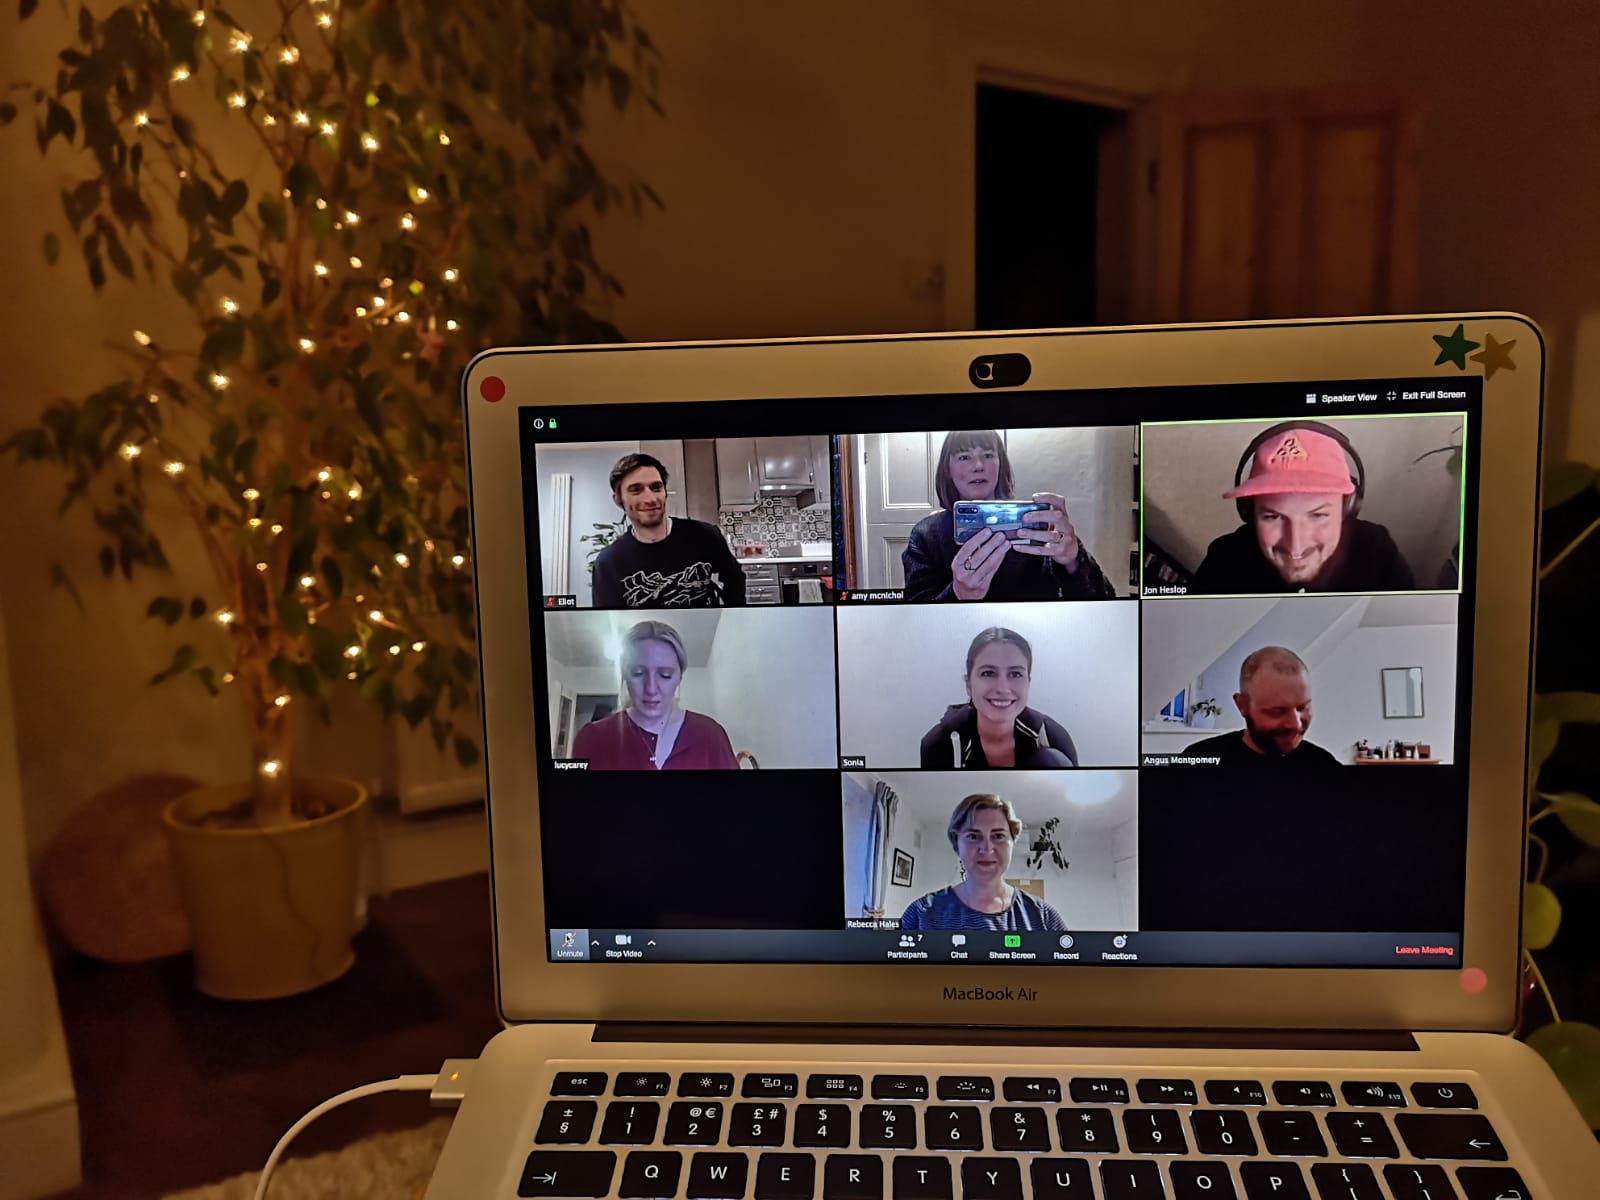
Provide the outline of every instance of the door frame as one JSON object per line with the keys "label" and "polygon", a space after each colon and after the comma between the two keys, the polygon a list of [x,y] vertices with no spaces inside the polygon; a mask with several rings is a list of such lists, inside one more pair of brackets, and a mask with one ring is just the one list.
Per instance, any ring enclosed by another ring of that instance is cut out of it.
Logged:
{"label": "door frame", "polygon": [[944,244],[942,280],[944,326],[948,330],[970,330],[975,325],[975,167],[976,145],[975,92],[979,84],[993,84],[1132,113],[1160,93],[1185,90],[1190,71],[1188,60],[1168,61],[1086,40],[1061,24],[1040,25],[1020,21],[989,5],[981,18],[942,10],[936,20],[935,36],[940,62],[937,124],[944,141]]}

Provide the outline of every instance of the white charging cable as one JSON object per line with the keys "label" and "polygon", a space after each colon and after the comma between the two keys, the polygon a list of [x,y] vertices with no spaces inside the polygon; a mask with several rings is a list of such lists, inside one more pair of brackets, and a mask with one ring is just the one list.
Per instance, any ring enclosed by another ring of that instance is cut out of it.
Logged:
{"label": "white charging cable", "polygon": [[453,1108],[459,1105],[465,1094],[467,1077],[474,1060],[448,1060],[436,1075],[405,1075],[356,1087],[332,1097],[313,1108],[291,1126],[273,1149],[262,1170],[254,1195],[255,1200],[265,1200],[271,1177],[282,1155],[295,1137],[321,1115],[348,1102],[373,1095],[399,1091],[427,1091],[435,1107]]}

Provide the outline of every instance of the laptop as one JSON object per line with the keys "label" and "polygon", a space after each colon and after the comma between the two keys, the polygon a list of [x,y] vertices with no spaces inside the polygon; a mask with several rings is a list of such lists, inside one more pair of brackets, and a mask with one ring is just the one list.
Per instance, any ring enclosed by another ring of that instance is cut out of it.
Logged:
{"label": "laptop", "polygon": [[1515,314],[1464,314],[1197,326],[488,350],[463,380],[482,672],[500,1032],[478,1059],[427,1195],[720,1200],[1564,1200],[1593,1195],[1600,1151],[1549,1068],[1510,1034],[1519,1021],[1519,929],[1543,370],[1542,335]]}

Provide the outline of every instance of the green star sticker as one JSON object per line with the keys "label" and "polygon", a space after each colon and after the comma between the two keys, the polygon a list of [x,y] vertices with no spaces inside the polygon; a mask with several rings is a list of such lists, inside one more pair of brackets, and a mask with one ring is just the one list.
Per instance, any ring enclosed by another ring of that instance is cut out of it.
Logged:
{"label": "green star sticker", "polygon": [[1464,334],[1464,324],[1458,324],[1450,336],[1431,335],[1441,350],[1433,365],[1437,366],[1449,362],[1462,371],[1466,370],[1466,356],[1469,351],[1478,349],[1480,343],[1468,339]]}

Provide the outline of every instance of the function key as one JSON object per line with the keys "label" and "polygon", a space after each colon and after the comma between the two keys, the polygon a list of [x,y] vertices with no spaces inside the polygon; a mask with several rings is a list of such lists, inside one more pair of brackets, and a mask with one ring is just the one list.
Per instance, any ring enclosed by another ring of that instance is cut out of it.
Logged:
{"label": "function key", "polygon": [[1263,1085],[1256,1080],[1208,1080],[1203,1087],[1208,1104],[1222,1106],[1254,1106],[1265,1105],[1266,1097]]}
{"label": "function key", "polygon": [[588,1141],[597,1115],[598,1107],[596,1102],[591,1100],[551,1100],[546,1103],[534,1140],[542,1144],[582,1144]]}
{"label": "function key", "polygon": [[917,1075],[874,1075],[872,1082],[872,1098],[876,1100],[925,1100],[928,1096],[928,1082],[925,1076]]}
{"label": "function key", "polygon": [[1128,1102],[1128,1090],[1125,1080],[1118,1078],[1097,1077],[1073,1078],[1069,1086],[1069,1093],[1072,1100],[1077,1103],[1117,1103],[1122,1104]]}
{"label": "function key", "polygon": [[1441,1159],[1505,1161],[1509,1155],[1486,1117],[1479,1114],[1406,1114],[1395,1116],[1395,1124],[1412,1157],[1420,1159]]}
{"label": "function key", "polygon": [[850,1074],[813,1074],[808,1077],[806,1094],[808,1099],[859,1099],[863,1094],[863,1080],[860,1075]]}
{"label": "function key", "polygon": [[724,1097],[733,1095],[734,1077],[731,1073],[706,1073],[686,1072],[679,1076],[678,1095],[685,1097]]}
{"label": "function key", "polygon": [[1478,1107],[1478,1102],[1471,1088],[1465,1084],[1450,1082],[1446,1083],[1412,1083],[1411,1088],[1412,1096],[1418,1105],[1425,1108],[1470,1109]]}
{"label": "function key", "polygon": [[940,1100],[959,1100],[992,1101],[994,1097],[994,1086],[991,1078],[980,1076],[940,1076],[937,1082],[937,1095]]}
{"label": "function key", "polygon": [[663,1073],[643,1073],[619,1074],[613,1093],[618,1096],[641,1097],[666,1096],[670,1088],[670,1075]]}
{"label": "function key", "polygon": [[1328,1083],[1321,1081],[1296,1080],[1292,1081],[1277,1081],[1272,1085],[1273,1095],[1278,1104],[1290,1107],[1331,1107],[1337,1103],[1332,1087]]}
{"label": "function key", "polygon": [[1003,1082],[1003,1095],[1006,1100],[1014,1102],[1060,1102],[1060,1084],[1055,1078],[1039,1077],[1008,1077]]}
{"label": "function key", "polygon": [[1181,1079],[1140,1079],[1137,1084],[1137,1094],[1141,1103],[1154,1104],[1171,1104],[1192,1105],[1197,1103],[1196,1089],[1192,1081]]}
{"label": "function key", "polygon": [[742,1095],[747,1098],[791,1098],[797,1096],[799,1086],[798,1075],[793,1073],[773,1074],[750,1073],[743,1078]]}
{"label": "function key", "polygon": [[1353,1107],[1381,1107],[1404,1108],[1407,1104],[1403,1090],[1398,1083],[1390,1081],[1347,1081],[1341,1084],[1341,1091],[1346,1105]]}
{"label": "function key", "polygon": [[556,1075],[550,1089],[551,1095],[566,1096],[596,1096],[604,1093],[608,1080],[607,1072],[564,1072]]}

